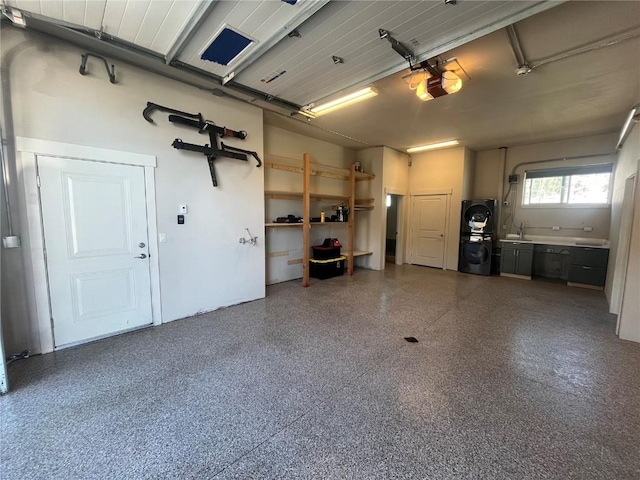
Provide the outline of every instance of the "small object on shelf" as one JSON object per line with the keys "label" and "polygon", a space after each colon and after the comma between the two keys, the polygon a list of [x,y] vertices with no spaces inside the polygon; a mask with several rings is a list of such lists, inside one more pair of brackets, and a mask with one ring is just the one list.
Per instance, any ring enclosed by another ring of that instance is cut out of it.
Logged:
{"label": "small object on shelf", "polygon": [[341,246],[333,247],[335,246],[312,246],[313,255],[313,259],[318,260],[328,260],[337,258],[341,256]]}
{"label": "small object on shelf", "polygon": [[336,207],[337,217],[337,221],[342,222],[347,222],[348,220],[349,209],[347,205],[343,204],[341,204]]}
{"label": "small object on shelf", "polygon": [[343,275],[344,273],[345,262],[347,258],[346,256],[338,256],[340,257],[325,260],[309,259],[310,275],[311,277],[319,279],[327,279]]}
{"label": "small object on shelf", "polygon": [[341,256],[341,244],[337,238],[325,238],[325,239],[322,245],[312,246],[313,255],[313,259],[318,260],[326,260],[335,259]]}
{"label": "small object on shelf", "polygon": [[358,161],[357,161],[353,163],[354,169],[357,172],[363,173],[363,170],[360,162]]}
{"label": "small object on shelf", "polygon": [[325,212],[323,211],[321,211],[320,222],[323,223],[325,222]]}
{"label": "small object on shelf", "polygon": [[293,215],[290,214],[286,217],[278,217],[275,221],[274,223],[302,223],[302,217],[297,217]]}
{"label": "small object on shelf", "polygon": [[325,238],[322,246],[327,247],[341,247],[341,245],[338,239],[336,238]]}

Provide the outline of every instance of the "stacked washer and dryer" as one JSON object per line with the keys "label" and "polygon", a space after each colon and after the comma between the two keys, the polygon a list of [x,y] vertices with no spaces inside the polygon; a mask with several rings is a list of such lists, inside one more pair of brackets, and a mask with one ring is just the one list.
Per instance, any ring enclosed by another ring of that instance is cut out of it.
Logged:
{"label": "stacked washer and dryer", "polygon": [[492,269],[492,253],[495,246],[494,235],[496,229],[497,199],[485,199],[483,200],[466,200],[462,202],[460,247],[458,271],[462,272],[490,276]]}

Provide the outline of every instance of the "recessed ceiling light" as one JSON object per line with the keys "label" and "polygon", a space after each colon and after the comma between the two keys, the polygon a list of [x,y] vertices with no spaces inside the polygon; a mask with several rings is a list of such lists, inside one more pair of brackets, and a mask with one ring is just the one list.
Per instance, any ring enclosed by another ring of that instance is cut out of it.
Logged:
{"label": "recessed ceiling light", "polygon": [[414,153],[423,151],[436,149],[454,146],[459,144],[459,140],[450,140],[447,141],[436,143],[413,147],[407,149],[407,153]]}
{"label": "recessed ceiling light", "polygon": [[378,92],[372,87],[367,87],[357,91],[334,100],[309,109],[310,112],[317,116],[323,115],[347,106],[361,101],[376,96]]}

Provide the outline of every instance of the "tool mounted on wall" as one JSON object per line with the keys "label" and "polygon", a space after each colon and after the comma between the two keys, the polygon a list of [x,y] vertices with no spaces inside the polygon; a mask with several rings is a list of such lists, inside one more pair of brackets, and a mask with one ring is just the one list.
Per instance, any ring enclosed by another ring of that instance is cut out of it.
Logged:
{"label": "tool mounted on wall", "polygon": [[177,137],[171,145],[178,150],[194,151],[204,154],[208,162],[214,188],[218,186],[214,165],[214,161],[219,157],[225,157],[248,162],[248,156],[253,156],[257,162],[257,167],[261,167],[263,163],[256,152],[242,149],[225,144],[219,140],[225,137],[232,137],[244,140],[247,136],[247,131],[237,131],[215,125],[212,121],[204,120],[201,113],[194,114],[173,109],[149,102],[143,112],[143,116],[149,123],[154,123],[151,115],[156,109],[170,114],[168,118],[170,122],[198,129],[199,133],[208,133],[210,140],[210,144],[200,145],[184,142]]}
{"label": "tool mounted on wall", "polygon": [[104,57],[91,53],[87,52],[87,53],[81,55],[82,60],[81,61],[81,65],[78,72],[82,75],[86,75],[87,72],[86,69],[88,58],[91,56],[99,59],[103,61],[109,78],[110,83],[115,84],[116,82],[115,69],[115,65],[111,64],[111,70],[107,61]]}

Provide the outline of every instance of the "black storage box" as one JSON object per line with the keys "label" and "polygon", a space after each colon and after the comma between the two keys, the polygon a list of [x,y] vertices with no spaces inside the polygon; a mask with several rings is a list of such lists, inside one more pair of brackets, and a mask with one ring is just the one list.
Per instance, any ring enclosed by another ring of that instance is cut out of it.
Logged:
{"label": "black storage box", "polygon": [[312,246],[313,256],[314,259],[319,260],[335,259],[341,256],[341,246],[322,246]]}
{"label": "black storage box", "polygon": [[309,259],[310,273],[311,277],[319,279],[326,279],[343,275],[344,271],[346,257],[344,256],[337,257],[339,258],[328,260]]}

